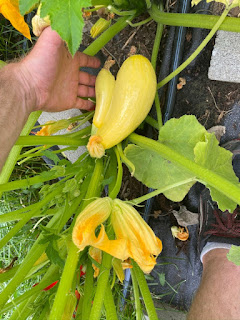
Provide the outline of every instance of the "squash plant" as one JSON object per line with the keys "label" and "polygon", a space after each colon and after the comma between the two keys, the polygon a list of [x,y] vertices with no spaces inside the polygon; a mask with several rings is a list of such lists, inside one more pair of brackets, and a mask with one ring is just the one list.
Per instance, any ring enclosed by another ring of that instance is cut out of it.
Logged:
{"label": "squash plant", "polygon": [[[219,146],[217,139],[200,125],[194,116],[184,116],[178,119],[171,119],[163,126],[159,100],[156,90],[163,86],[187,66],[206,45],[218,29],[240,32],[239,19],[226,17],[230,9],[238,5],[236,0],[231,3],[226,2],[226,8],[220,17],[191,14],[175,14],[163,12],[162,7],[149,0],[69,0],[67,8],[65,0],[58,1],[48,0],[19,0],[19,9],[12,0],[18,11],[17,17],[22,16],[41,2],[41,18],[48,16],[52,27],[66,42],[71,53],[75,53],[80,44],[83,25],[82,10],[91,11],[106,7],[118,17],[115,23],[108,27],[84,52],[93,56],[110,40],[125,27],[130,24],[134,27],[133,19],[148,10],[149,18],[139,23],[143,23],[152,19],[158,22],[151,62],[151,71],[155,69],[164,24],[169,25],[209,28],[211,31],[196,51],[176,70],[166,78],[156,85],[153,80],[147,90],[146,96],[152,102],[155,94],[158,121],[151,120],[152,125],[158,130],[158,139],[154,140],[130,132],[136,128],[143,119],[134,120],[130,131],[126,130],[119,140],[104,146],[107,154],[103,157],[93,158],[86,152],[73,164],[66,160],[59,160],[55,153],[48,150],[52,145],[67,145],[67,149],[73,149],[82,145],[87,145],[91,135],[97,135],[106,126],[111,131],[117,123],[119,114],[113,110],[116,104],[115,81],[109,74],[103,76],[106,86],[100,86],[100,93],[107,89],[107,96],[110,109],[114,115],[114,121],[105,123],[104,110],[97,110],[93,121],[94,127],[59,136],[28,136],[41,112],[35,112],[31,114],[20,136],[12,150],[0,175],[0,193],[33,185],[40,184],[41,201],[24,208],[0,215],[0,222],[17,221],[14,227],[0,242],[1,249],[32,217],[50,217],[47,225],[41,225],[41,232],[22,264],[14,267],[8,272],[0,274],[0,282],[9,281],[6,287],[0,294],[0,309],[1,314],[16,307],[11,319],[18,317],[25,319],[32,315],[33,319],[72,319],[74,310],[76,319],[85,319],[98,320],[104,311],[107,319],[117,319],[119,310],[115,306],[112,292],[118,278],[123,281],[123,267],[131,268],[135,298],[136,319],[142,319],[142,307],[139,303],[139,294],[141,294],[150,320],[158,319],[143,272],[147,273],[151,271],[161,250],[161,241],[156,238],[133,207],[158,194],[162,193],[173,201],[181,201],[195,182],[199,181],[209,188],[213,199],[218,202],[219,209],[233,211],[240,202],[240,187],[231,165],[232,154]],[[31,178],[24,180],[8,182],[11,173],[16,162],[40,155],[47,155],[56,163],[50,170]],[[134,176],[145,185],[156,190],[128,203],[116,199],[121,186],[123,172],[122,163],[127,165]],[[9,300],[20,283],[37,273],[43,276],[39,284],[20,296]],[[76,118],[45,125],[45,132],[54,132],[76,121],[82,124],[93,117],[93,112],[89,112]],[[16,16],[3,13],[19,30],[20,24],[16,23]],[[22,152],[22,146],[34,146],[30,151]],[[76,289],[82,293],[79,302],[75,296]],[[129,81],[132,93],[136,93],[137,89]],[[82,273],[81,268],[85,270],[84,282],[80,280]],[[123,77],[127,84],[130,76],[124,73]],[[131,112],[126,108],[126,115]],[[121,142],[128,135],[128,140]],[[135,102],[139,104],[139,96]],[[53,179],[55,184],[49,184]],[[106,197],[100,198],[105,193]]]}

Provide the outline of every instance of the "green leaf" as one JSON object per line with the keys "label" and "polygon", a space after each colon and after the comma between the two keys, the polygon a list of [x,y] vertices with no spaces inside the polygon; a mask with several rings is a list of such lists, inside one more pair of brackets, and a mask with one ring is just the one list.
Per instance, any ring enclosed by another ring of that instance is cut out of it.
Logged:
{"label": "green leaf", "polygon": [[78,185],[77,180],[73,178],[74,179],[67,180],[64,187],[62,191],[65,193],[70,192],[70,193],[76,191],[74,190],[78,189]]}
{"label": "green leaf", "polygon": [[71,54],[74,55],[78,49],[82,39],[82,30],[84,26],[84,21],[82,15],[82,8],[91,6],[91,0],[57,0],[43,0],[41,10],[41,18],[49,15],[52,29],[58,32],[62,39],[66,41],[68,47]]}
{"label": "green leaf", "polygon": [[235,265],[240,266],[240,246],[238,246],[232,245],[227,255],[228,260],[234,263]]}
{"label": "green leaf", "polygon": [[55,166],[56,165],[58,164],[60,160],[58,156],[56,154],[49,150],[46,150],[42,152],[42,154],[54,162]]}
{"label": "green leaf", "polygon": [[160,273],[159,275],[159,279],[161,286],[164,286],[166,281],[165,280],[165,273]]}
{"label": "green leaf", "polygon": [[[205,142],[201,142],[197,143],[194,149],[195,157],[195,162],[199,164],[225,178],[229,181],[235,184],[239,184],[238,179],[235,174],[232,167],[232,153],[224,148],[219,147],[218,142],[214,134],[208,135]],[[237,204],[222,194],[214,188],[208,185],[206,185],[210,190],[211,195],[212,199],[218,202],[218,206],[220,210],[225,211],[227,207],[231,212],[235,209]]]}
{"label": "green leaf", "polygon": [[57,242],[56,241],[51,241],[45,251],[48,257],[51,262],[51,263],[55,264],[59,266],[63,269],[64,267],[65,262],[64,261],[60,256],[58,250]]}
{"label": "green leaf", "polygon": [[[204,173],[210,176],[211,172],[216,173],[234,184],[239,186],[238,180],[232,168],[232,154],[228,151],[218,145],[218,141],[214,134],[208,133],[204,127],[200,125],[196,118],[193,116],[186,115],[178,119],[171,119],[163,126],[160,132],[160,142],[165,145],[176,153],[176,160],[178,154],[198,164],[204,169]],[[154,189],[162,189],[171,188],[163,193],[166,197],[173,201],[181,201],[188,192],[191,186],[198,180],[194,173],[175,162],[173,163],[165,159],[156,152],[134,145],[129,145],[125,150],[126,157],[132,162],[136,169],[134,175],[136,178],[147,186]],[[218,202],[219,208],[223,211],[228,210],[232,211],[236,208],[236,203],[225,196],[214,188],[207,185],[210,189],[213,200]],[[203,179],[200,183],[207,184]]]}
{"label": "green leaf", "polygon": [[36,5],[39,1],[33,0],[20,0],[19,3],[20,13],[23,15],[25,15],[32,7]]}
{"label": "green leaf", "polygon": [[134,177],[138,180],[145,184],[147,187],[155,189],[164,188],[176,184],[181,184],[181,186],[176,187],[164,193],[165,196],[173,201],[182,201],[185,196],[188,192],[191,187],[196,181],[190,182],[188,180],[194,179],[194,175],[189,172],[183,170],[178,166],[163,158],[159,155],[153,151],[148,150],[135,145],[129,145],[125,150],[125,154],[128,159],[134,164],[135,170]]}

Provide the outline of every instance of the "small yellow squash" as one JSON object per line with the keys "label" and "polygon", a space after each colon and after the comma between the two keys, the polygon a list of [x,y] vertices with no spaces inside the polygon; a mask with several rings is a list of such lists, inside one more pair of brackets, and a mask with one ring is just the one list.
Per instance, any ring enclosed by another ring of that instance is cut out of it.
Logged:
{"label": "small yellow squash", "polygon": [[[156,79],[156,75],[150,61],[142,55],[134,55],[125,60],[118,73],[116,81],[113,90],[105,88],[110,94],[112,90],[111,103],[109,106],[109,99],[105,98],[107,108],[104,107],[104,101],[101,102],[102,107],[97,110],[96,121],[94,115],[93,123],[97,128],[93,131],[95,134],[91,136],[87,147],[91,156],[93,157],[100,158],[104,155],[105,149],[109,149],[123,140],[138,127],[150,111],[155,96],[157,83]],[[106,88],[109,82],[108,77],[106,77]],[[104,82],[104,77],[102,77],[103,84]],[[98,104],[98,96],[97,98],[97,106]]]}

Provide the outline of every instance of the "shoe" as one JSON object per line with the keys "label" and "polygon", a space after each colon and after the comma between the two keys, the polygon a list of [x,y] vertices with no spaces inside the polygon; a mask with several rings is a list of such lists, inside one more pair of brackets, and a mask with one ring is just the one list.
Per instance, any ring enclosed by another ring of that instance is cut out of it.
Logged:
{"label": "shoe", "polygon": [[[210,242],[214,242],[223,244],[238,245],[240,246],[240,209],[238,206],[232,214],[227,211],[223,212],[218,209],[216,202],[212,201],[209,190],[206,187],[202,192],[200,196],[199,215],[199,233],[198,250],[200,255],[205,245]],[[240,139],[236,139],[231,141],[221,146],[227,149],[233,153],[233,168],[236,175],[240,178]]]}

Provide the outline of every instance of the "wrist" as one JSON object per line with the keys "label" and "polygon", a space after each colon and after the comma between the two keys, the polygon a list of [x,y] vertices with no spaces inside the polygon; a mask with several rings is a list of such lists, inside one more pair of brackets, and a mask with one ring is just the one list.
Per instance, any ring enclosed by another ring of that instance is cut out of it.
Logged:
{"label": "wrist", "polygon": [[17,88],[18,96],[18,102],[21,102],[23,112],[25,112],[28,116],[31,112],[35,111],[36,101],[36,96],[35,91],[31,84],[31,78],[26,75],[22,66],[22,65],[21,61],[16,63],[12,63],[7,66],[8,70],[7,71],[12,82],[12,87]]}

